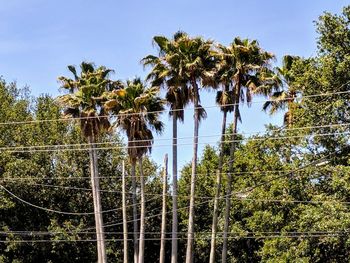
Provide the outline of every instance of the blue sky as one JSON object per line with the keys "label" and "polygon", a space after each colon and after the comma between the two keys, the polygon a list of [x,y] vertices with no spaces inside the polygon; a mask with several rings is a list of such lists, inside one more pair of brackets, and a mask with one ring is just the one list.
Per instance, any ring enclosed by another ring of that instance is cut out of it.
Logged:
{"label": "blue sky", "polygon": [[[230,43],[235,36],[257,39],[263,48],[276,54],[278,63],[284,54],[294,54],[307,57],[316,54],[316,34],[313,21],[324,11],[339,12],[349,1],[313,0],[295,0],[291,1],[269,0],[264,1],[258,0],[245,1],[227,0],[181,0],[177,1],[161,0],[144,1],[136,0],[124,1],[62,0],[58,1],[36,0],[0,0],[0,73],[8,81],[16,80],[20,86],[28,84],[35,95],[46,93],[53,95],[59,95],[57,77],[68,74],[66,66],[70,64],[78,65],[82,60],[91,61],[115,69],[116,73],[113,77],[117,79],[126,79],[136,76],[143,76],[147,73],[139,63],[141,58],[156,51],[152,46],[152,37],[159,34],[169,36],[179,29],[193,35],[201,35],[224,44]],[[280,124],[282,120],[281,114],[271,118],[261,111],[261,104],[256,103],[250,108],[242,107],[243,122],[240,126],[240,131],[249,132],[264,130],[264,124],[271,122]],[[202,123],[200,135],[217,135],[220,131],[221,115],[216,109],[208,109],[208,119]],[[152,155],[160,164],[165,152],[171,153],[170,141],[156,140]],[[183,164],[191,159],[191,140],[184,140],[179,143],[188,144],[179,146],[179,163]],[[187,111],[185,124],[179,127],[179,137],[190,137],[192,133],[192,111]],[[214,106],[215,93],[202,94],[202,106]],[[168,117],[164,115],[164,120],[167,126],[162,138],[171,138],[171,129]],[[201,143],[218,141],[218,137],[200,138]]]}

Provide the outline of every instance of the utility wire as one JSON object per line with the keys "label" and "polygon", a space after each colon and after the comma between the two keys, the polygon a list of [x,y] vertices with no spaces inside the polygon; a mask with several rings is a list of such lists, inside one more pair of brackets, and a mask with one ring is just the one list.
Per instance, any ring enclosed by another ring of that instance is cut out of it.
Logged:
{"label": "utility wire", "polygon": [[[340,151],[335,152],[327,155],[309,163],[297,169],[296,169],[292,172],[283,174],[273,178],[265,182],[259,183],[253,186],[241,191],[236,192],[232,192],[231,194],[222,196],[222,198],[233,196],[241,195],[249,193],[255,189],[262,186],[269,184],[274,181],[294,173],[294,172],[298,172],[303,170],[310,166],[315,165],[335,154],[339,152]],[[113,222],[106,224],[105,223],[104,227],[108,227],[115,226],[123,224],[122,222],[115,223]],[[214,201],[214,197],[212,199],[195,204],[197,206],[210,203],[210,202]],[[160,216],[163,214],[155,214],[157,215],[153,215],[146,217],[144,219],[148,219]],[[187,209],[189,208],[189,206],[185,206],[185,207],[178,208],[177,211]],[[136,219],[134,220],[129,220],[128,223],[135,222],[133,221],[138,221],[141,219]],[[171,213],[174,211],[169,211],[165,214]]]}
{"label": "utility wire", "polygon": [[[271,199],[251,198],[236,196],[235,196],[231,198],[233,199],[237,199],[239,201],[261,202],[282,203],[292,203],[315,204],[328,204],[326,203],[333,204],[339,204],[350,205],[350,202],[345,201],[333,200],[303,200],[281,199]],[[88,191],[91,192],[91,189],[87,188],[83,188],[66,186],[55,185],[39,184],[34,184],[30,183],[29,185],[58,188],[76,190]],[[212,199],[215,197],[211,196],[195,196],[196,199]],[[116,190],[99,190],[100,192],[119,193],[121,194],[121,192]],[[148,196],[153,196],[157,197],[162,196],[162,194],[158,194],[146,193],[144,194]],[[177,197],[182,198],[190,198],[190,196],[188,195],[177,195]],[[172,194],[168,194],[165,196],[169,196],[169,197],[173,196]],[[132,192],[128,192],[126,193],[132,195]],[[278,172],[282,172],[284,171],[280,171]],[[285,171],[283,172],[287,172],[289,171]]]}
{"label": "utility wire", "polygon": [[[10,191],[5,187],[2,185],[0,185],[1,188],[10,195],[14,198],[21,202],[25,204],[44,211],[49,212],[61,214],[70,215],[81,216],[98,214],[99,213],[105,213],[114,212],[122,209],[121,207],[117,208],[106,210],[99,212],[69,212],[56,210],[40,206],[33,204],[21,198]],[[147,202],[156,199],[158,199],[158,197],[153,197],[155,198],[148,199]],[[127,206],[130,207],[134,205],[132,205]]]}
{"label": "utility wire", "polygon": [[[29,124],[37,123],[52,122],[63,121],[78,120],[82,120],[100,118],[116,117],[125,116],[146,115],[151,114],[167,112],[176,112],[186,110],[190,110],[201,109],[199,108],[191,107],[193,108],[181,109],[172,109],[168,110],[152,111],[144,113],[127,113],[117,114],[98,116],[91,116],[72,118],[68,118],[46,119],[33,120],[25,121],[0,122],[0,125],[8,125]],[[324,93],[307,95],[298,97],[297,99],[302,99],[320,97],[325,97],[336,95],[341,95],[350,93],[350,91],[338,91],[340,92]],[[214,105],[203,107],[206,109],[217,108],[239,105],[243,103],[231,103],[233,104],[218,105]],[[264,100],[260,101],[254,101],[249,104],[265,103],[267,101],[272,101],[270,100]],[[293,97],[287,97],[278,101],[285,101],[291,99],[296,99]],[[347,85],[350,81],[346,83],[337,88]],[[345,97],[340,99],[346,99]]]}
{"label": "utility wire", "polygon": [[[0,151],[5,150],[11,149],[12,150],[21,149],[36,150],[34,149],[48,148],[53,147],[51,148],[72,147],[85,146],[87,147],[93,145],[93,146],[100,145],[117,145],[115,144],[123,145],[125,142],[117,141],[108,141],[106,142],[96,142],[91,144],[89,143],[62,144],[37,145],[22,146],[0,147]],[[307,126],[291,128],[278,129],[274,129],[268,130],[268,132],[294,131],[296,130],[315,129],[330,128],[339,127],[345,127],[350,125],[350,123],[339,123],[337,124],[333,124],[313,126]],[[260,136],[258,135],[265,136],[261,134],[267,131],[254,131],[256,132],[249,132],[225,133],[225,136],[240,135],[255,135]],[[174,138],[158,138],[156,139],[133,140],[126,142],[129,143],[151,142],[155,141],[170,141]],[[204,135],[196,136],[199,138],[209,138],[221,136],[221,134],[212,134],[210,135]],[[182,140],[193,139],[195,136],[187,136],[183,137],[177,137],[176,140]],[[248,140],[251,138],[244,138],[244,140]],[[305,134],[308,135],[310,134]]]}
{"label": "utility wire", "polygon": [[[46,243],[71,242],[96,242],[100,240],[94,239],[83,239],[71,240],[67,239],[63,240],[57,240],[54,239],[50,240],[0,240],[0,243]],[[123,241],[123,239],[105,239],[105,241],[112,242],[116,242]],[[129,239],[130,242],[133,239]]]}
{"label": "utility wire", "polygon": [[[92,178],[90,177],[70,177],[66,176],[68,177],[5,177],[0,179],[0,182],[12,182],[23,181],[44,180],[89,180]],[[258,175],[267,174],[278,174],[282,173],[293,172],[295,173],[295,170],[264,170],[260,171],[254,170],[256,171],[252,171],[230,172],[222,172],[219,174],[224,175],[249,175],[260,174]],[[121,181],[121,176],[100,176],[95,178],[104,179],[120,179]],[[211,173],[196,173],[197,176],[215,176],[217,175],[216,171]],[[45,186],[45,184],[36,184],[29,182],[28,184],[32,185]],[[153,176],[146,176],[146,175],[142,177],[144,177],[148,178]],[[132,176],[128,175],[130,176],[125,176],[128,178],[132,178]],[[104,191],[110,191],[108,190],[101,190]],[[137,177],[140,178],[139,174]],[[86,189],[91,190],[91,189],[86,188]],[[56,185],[51,185],[54,186],[58,186]],[[50,187],[49,185],[46,186]],[[61,186],[64,187],[66,186]]]}
{"label": "utility wire", "polygon": [[[294,234],[335,234],[350,233],[348,230],[332,231],[247,231],[243,230],[239,232],[231,232],[227,233],[230,235],[243,236],[248,235],[271,234],[283,234],[287,235]],[[0,231],[0,235],[6,235],[29,236],[51,236],[59,234],[64,234],[67,232],[63,232],[55,231],[54,232],[48,231]],[[147,235],[159,235],[163,233],[170,236],[173,232],[163,232],[157,231],[155,232],[143,232]],[[90,234],[95,236],[96,232],[86,232],[80,231],[82,232],[76,231],[78,232],[71,232],[71,234]],[[212,232],[195,232],[196,235],[205,236],[210,236]],[[123,235],[123,232],[103,232],[103,234],[112,235]],[[175,232],[179,235],[187,235],[187,232]],[[128,232],[128,235],[134,234],[138,234],[141,232]],[[222,235],[225,232],[217,232],[218,235]]]}
{"label": "utility wire", "polygon": [[[259,239],[282,238],[318,238],[337,237],[348,236],[350,233],[333,233],[331,234],[321,234],[299,235],[267,235],[245,236],[228,236],[227,239]],[[69,239],[61,240],[54,240],[56,239],[48,240],[43,239],[37,240],[33,240],[0,240],[0,243],[45,243],[68,242],[97,242],[97,239],[87,239],[67,240]],[[105,241],[110,242],[122,242],[124,239],[116,239],[105,239]],[[145,238],[144,241],[160,241],[160,238]],[[212,237],[194,237],[194,239],[203,240],[208,240]],[[177,238],[177,240],[185,240],[188,238],[186,237],[182,238]],[[166,242],[174,239],[172,238],[165,238]],[[222,239],[223,237],[218,236],[217,239]],[[133,241],[133,239],[128,239],[128,241]]]}
{"label": "utility wire", "polygon": [[[337,200],[303,200],[281,199],[269,199],[253,198],[249,198],[238,196],[232,197],[233,201],[235,199],[239,201],[261,202],[282,203],[292,203],[315,204],[339,204],[350,205],[350,202]],[[65,186],[50,185],[42,184],[28,184],[30,185],[48,187],[68,189],[76,190],[80,190],[87,191],[91,192],[91,189],[87,188],[81,188]],[[196,199],[212,199],[215,197],[211,196],[204,196],[200,195],[202,196],[195,196]],[[100,192],[121,193],[120,191],[110,190],[99,190]],[[163,195],[161,194],[145,193],[145,195],[150,196],[156,196],[158,197]],[[189,195],[177,195],[177,197],[187,199],[191,198],[190,197]],[[165,195],[169,197],[174,196],[171,194],[170,194]],[[132,195],[132,192],[128,192],[126,193]]]}
{"label": "utility wire", "polygon": [[[22,202],[28,205],[48,212],[52,212],[61,214],[74,215],[89,215],[94,214],[94,212],[84,213],[80,213],[66,212],[50,209],[44,207],[38,206],[24,200],[13,193],[6,188],[4,186],[0,185],[1,188],[13,197]],[[229,195],[225,195],[222,197],[231,196],[241,195],[247,193],[248,193],[261,186],[263,186],[281,178],[282,178],[289,174],[292,174],[293,172],[289,172],[291,173],[283,174],[281,175],[262,183],[257,184],[254,186],[242,191],[234,192]],[[300,168],[294,170],[294,172],[296,172],[303,170],[308,167],[312,165],[318,164],[321,161],[339,152],[339,151],[336,152],[328,155],[324,157],[322,157],[308,164],[307,164]],[[118,222],[120,223],[110,223],[105,225],[104,227],[109,227],[119,225],[123,223]],[[204,201],[196,204],[196,206],[209,203],[210,202],[214,200],[212,199],[210,200]],[[150,216],[144,218],[148,219],[160,216],[162,214],[158,214]],[[104,213],[114,211],[122,209],[120,208],[116,208],[118,209],[113,209],[105,211],[101,212]],[[178,208],[178,211],[181,210],[189,208],[189,206],[185,206],[187,207]],[[129,220],[128,223],[136,221],[134,220]],[[171,212],[173,211],[168,211],[167,214]],[[137,219],[135,220],[139,220],[141,219]]]}
{"label": "utility wire", "polygon": [[[346,132],[336,132],[332,133],[314,134],[299,135],[291,136],[279,136],[273,137],[251,138],[247,138],[231,140],[226,140],[220,143],[229,143],[247,141],[260,141],[271,140],[290,139],[301,138],[309,136],[312,137],[320,137],[338,135],[345,135],[350,134],[350,131]],[[2,152],[15,153],[28,153],[45,152],[68,151],[84,151],[91,150],[88,148],[64,148],[42,149],[16,150],[12,150],[12,147],[3,147]],[[103,150],[126,149],[148,148],[150,146],[137,145],[133,146],[125,146],[103,147],[97,147],[93,149],[97,150]],[[151,147],[166,147],[174,145],[181,146],[192,146],[194,143],[179,143],[177,144],[172,144],[154,145]],[[201,144],[209,145],[219,143],[216,141],[214,142],[198,142],[197,145],[203,145]]]}

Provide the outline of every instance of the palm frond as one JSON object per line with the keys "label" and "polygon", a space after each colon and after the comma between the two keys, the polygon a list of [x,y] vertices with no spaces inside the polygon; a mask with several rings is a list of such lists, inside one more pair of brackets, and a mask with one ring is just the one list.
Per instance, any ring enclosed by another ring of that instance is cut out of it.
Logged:
{"label": "palm frond", "polygon": [[94,64],[90,62],[85,62],[83,61],[80,66],[82,73],[86,74],[89,73],[93,73],[95,69],[94,66]]}
{"label": "palm frond", "polygon": [[200,122],[205,119],[207,118],[207,114],[204,108],[200,105],[198,105],[198,107],[196,109],[198,113],[199,119]]}
{"label": "palm frond", "polygon": [[74,75],[76,81],[77,79],[78,81],[78,77],[76,69],[74,65],[68,65],[68,68],[70,72]]}

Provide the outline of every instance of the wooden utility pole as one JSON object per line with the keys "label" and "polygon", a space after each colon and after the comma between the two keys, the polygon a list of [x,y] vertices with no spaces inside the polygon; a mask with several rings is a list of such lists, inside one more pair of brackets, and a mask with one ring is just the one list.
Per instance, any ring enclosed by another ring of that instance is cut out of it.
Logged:
{"label": "wooden utility pole", "polygon": [[122,164],[122,202],[123,230],[123,237],[124,253],[123,263],[128,263],[128,238],[127,219],[126,200],[126,189],[125,170],[125,163],[123,159]]}
{"label": "wooden utility pole", "polygon": [[162,209],[162,213],[161,230],[161,234],[160,253],[160,258],[159,262],[161,263],[165,263],[165,247],[166,219],[166,202],[167,188],[167,184],[168,164],[168,155],[166,154],[164,158],[164,165],[163,178],[163,182]]}

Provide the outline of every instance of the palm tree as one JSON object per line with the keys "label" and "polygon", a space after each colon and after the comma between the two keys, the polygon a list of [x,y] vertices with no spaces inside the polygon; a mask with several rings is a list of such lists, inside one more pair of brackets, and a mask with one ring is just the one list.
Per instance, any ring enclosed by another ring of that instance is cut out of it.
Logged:
{"label": "palm tree", "polygon": [[[160,134],[163,129],[163,124],[159,119],[160,114],[164,110],[163,101],[158,95],[159,89],[154,87],[150,88],[146,88],[142,81],[138,78],[127,82],[126,88],[111,92],[108,96],[108,101],[105,103],[106,109],[118,114],[115,125],[125,131],[128,138],[128,153],[131,164],[132,187],[133,197],[134,245],[134,262],[144,263],[145,223],[145,178],[142,167],[142,159],[145,154],[150,151],[153,143],[153,137],[152,130]],[[140,224],[140,229],[139,244],[137,241],[137,229],[136,198],[136,164],[138,160],[140,172],[140,197],[141,201]]]}
{"label": "palm tree", "polygon": [[186,263],[193,263],[193,250],[194,228],[194,210],[196,177],[197,165],[198,143],[199,121],[207,115],[200,104],[200,95],[199,93],[200,87],[208,86],[213,83],[213,75],[215,64],[215,60],[212,54],[212,41],[206,40],[200,37],[191,38],[183,32],[174,43],[171,55],[167,60],[171,68],[176,70],[178,74],[178,78],[182,83],[186,83],[189,88],[189,96],[194,105],[194,128],[193,149],[192,170],[190,188],[190,201],[187,239],[186,258]]}
{"label": "palm tree", "polygon": [[293,77],[291,73],[292,65],[299,57],[295,56],[287,55],[282,58],[282,68],[277,67],[277,72],[282,80],[282,90],[278,90],[272,93],[269,100],[263,105],[263,111],[269,111],[270,115],[274,114],[282,110],[287,110],[284,115],[284,125],[288,127],[288,128],[292,127],[294,121],[293,118],[294,114],[297,109],[296,100],[298,96],[301,92],[297,87],[293,85]]}
{"label": "palm tree", "polygon": [[222,46],[218,46],[218,52],[216,53],[217,61],[217,69],[215,82],[220,86],[222,86],[222,90],[217,91],[216,99],[216,103],[220,106],[220,108],[223,113],[221,135],[219,155],[218,169],[217,170],[216,187],[213,211],[212,231],[211,238],[211,245],[209,261],[211,263],[215,263],[216,237],[217,232],[218,220],[219,200],[221,191],[222,183],[223,160],[224,156],[224,146],[226,126],[227,117],[227,113],[232,112],[234,108],[233,106],[232,85],[232,79],[235,72],[233,57],[227,55],[226,47]]}
{"label": "palm tree", "polygon": [[159,50],[159,55],[157,56],[150,55],[141,60],[145,66],[151,65],[152,69],[150,73],[147,77],[147,79],[152,81],[152,86],[160,86],[166,89],[166,101],[170,108],[169,114],[172,118],[172,123],[173,135],[172,140],[173,144],[172,149],[172,230],[172,242],[171,263],[177,263],[178,252],[178,240],[177,236],[178,228],[177,181],[177,176],[178,172],[177,165],[177,125],[178,121],[183,122],[184,120],[184,108],[189,102],[189,94],[186,82],[181,79],[181,75],[177,72],[177,68],[173,68],[169,62],[176,53],[176,41],[187,34],[180,31],[174,34],[173,39],[168,39],[163,36],[154,36],[153,41],[157,46]]}
{"label": "palm tree", "polygon": [[232,56],[232,60],[234,64],[235,71],[232,79],[234,87],[233,92],[234,116],[231,138],[230,153],[229,170],[227,174],[226,200],[225,204],[224,227],[222,258],[222,262],[226,263],[227,259],[227,237],[229,229],[232,188],[232,177],[235,147],[235,138],[237,131],[237,126],[238,120],[241,121],[241,117],[239,109],[239,104],[246,101],[249,107],[253,94],[263,95],[266,96],[270,93],[272,88],[278,86],[278,79],[270,68],[270,63],[274,56],[274,55],[261,49],[255,40],[251,41],[246,39],[235,38],[231,44],[227,48],[223,47],[222,50],[226,56]]}
{"label": "palm tree", "polygon": [[[294,116],[299,107],[297,100],[298,95],[301,95],[301,90],[297,86],[293,85],[294,78],[292,72],[292,66],[294,62],[300,58],[296,56],[287,55],[282,58],[282,67],[277,67],[276,70],[281,80],[281,89],[273,92],[272,93],[269,100],[264,103],[263,108],[264,111],[268,111],[270,115],[275,114],[280,111],[286,111],[284,115],[283,122],[285,127],[290,128],[294,125]],[[286,158],[286,162],[289,163],[291,162],[292,148],[292,144],[288,143],[290,147],[287,147]]]}
{"label": "palm tree", "polygon": [[103,222],[98,171],[97,151],[95,148],[96,143],[100,134],[109,129],[110,125],[102,99],[100,99],[103,93],[110,91],[118,86],[118,83],[110,80],[109,75],[113,71],[102,66],[97,68],[92,63],[82,62],[80,66],[81,71],[79,76],[74,66],[68,66],[69,71],[73,74],[74,78],[72,79],[64,77],[63,76],[58,78],[61,83],[61,87],[70,93],[60,96],[57,100],[64,108],[64,116],[76,118],[80,121],[80,127],[84,137],[86,137],[89,145],[90,168],[95,218],[98,256],[98,262],[107,262],[104,233],[103,230]]}

